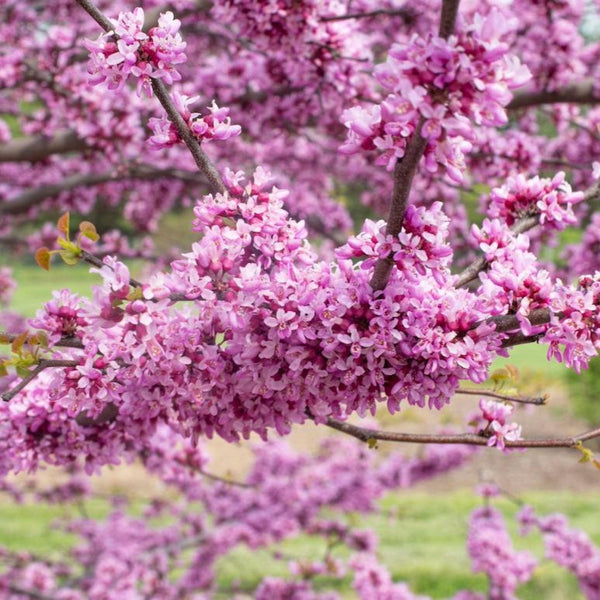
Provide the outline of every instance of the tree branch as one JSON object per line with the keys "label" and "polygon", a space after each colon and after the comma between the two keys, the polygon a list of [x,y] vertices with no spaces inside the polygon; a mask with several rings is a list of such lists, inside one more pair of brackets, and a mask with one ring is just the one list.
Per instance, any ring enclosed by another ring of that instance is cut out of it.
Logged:
{"label": "tree branch", "polygon": [[380,16],[401,16],[405,23],[412,23],[416,16],[416,12],[405,7],[398,9],[383,9],[361,12],[349,13],[342,15],[338,15],[322,17],[321,16],[320,21],[325,22],[331,22],[355,19],[363,19],[372,18]]}
{"label": "tree branch", "polygon": [[78,137],[74,131],[67,130],[56,133],[53,137],[48,137],[43,135],[22,137],[14,139],[7,143],[0,145],[0,163],[5,162],[35,162],[45,160],[50,156],[56,154],[63,154],[85,149],[86,145],[85,141]]}
{"label": "tree branch", "polygon": [[205,179],[195,172],[178,169],[157,169],[148,165],[132,165],[130,169],[100,173],[79,174],[66,177],[59,183],[53,184],[46,184],[26,191],[4,204],[0,204],[0,214],[16,215],[24,212],[46,199],[54,197],[63,192],[72,190],[80,187],[98,185],[104,183],[124,181],[129,179],[136,180],[154,180],[162,178],[178,179],[195,183],[206,183]]}
{"label": "tree branch", "polygon": [[[190,151],[201,172],[206,176],[212,193],[225,192],[225,187],[220,176],[201,146],[190,130],[186,123],[175,107],[163,82],[157,79],[151,78],[151,85],[154,93],[166,112],[170,120],[174,125],[182,139]],[[93,3],[88,0],[76,0],[101,27],[107,32],[113,31],[113,25]]]}
{"label": "tree branch", "polygon": [[507,107],[509,109],[516,109],[529,107],[543,104],[562,103],[578,103],[576,104],[596,103],[600,102],[600,96],[595,93],[593,80],[590,79],[571,84],[557,90],[544,90],[536,91],[524,90],[515,92],[512,100]]}
{"label": "tree branch", "polygon": [[[386,235],[397,236],[401,230],[406,210],[412,182],[420,160],[425,150],[427,141],[421,134],[422,119],[408,144],[404,157],[396,165],[394,171],[394,189],[386,229]],[[377,259],[370,284],[374,290],[383,290],[387,284],[394,263],[391,257]]]}
{"label": "tree branch", "polygon": [[460,0],[443,0],[439,31],[439,36],[446,39],[453,34],[457,17]]}
{"label": "tree branch", "polygon": [[182,117],[179,113],[171,100],[167,90],[162,81],[156,79],[152,79],[152,88],[156,96],[163,107],[172,123],[174,124],[179,134],[191,153],[198,167],[207,179],[212,193],[225,193],[225,187],[220,176],[212,163]]}
{"label": "tree branch", "polygon": [[33,371],[32,371],[18,383],[15,387],[4,393],[0,397],[4,402],[8,402],[21,391],[46,368],[57,367],[74,367],[79,365],[81,361],[71,360],[42,359],[39,362]]}
{"label": "tree branch", "polygon": [[[423,118],[422,117],[407,146],[405,154],[401,160],[396,163],[394,171],[394,186],[389,215],[387,221],[386,234],[395,237],[399,234],[403,223],[413,179],[428,142],[422,135]],[[452,33],[454,29],[460,0],[443,0],[439,33],[440,37],[448,38]],[[393,265],[391,257],[381,258],[376,262],[370,284],[375,291],[384,289],[387,284]]]}
{"label": "tree branch", "polygon": [[456,393],[465,395],[484,396],[493,398],[509,402],[519,403],[523,404],[544,405],[546,404],[546,397],[518,397],[502,394],[489,390],[469,389],[471,388],[459,388]]}
{"label": "tree branch", "polygon": [[[67,338],[62,338],[52,345],[52,347],[59,347],[68,348],[83,349],[84,347],[83,343],[79,338],[71,337],[65,337]],[[20,334],[7,334],[0,331],[0,344],[11,344],[18,338]]]}
{"label": "tree branch", "polygon": [[[396,442],[427,444],[460,444],[482,446],[487,446],[488,438],[481,435],[467,433],[459,434],[420,434],[384,431],[365,428],[328,418],[325,425],[366,443],[370,443],[374,440]],[[525,439],[514,441],[505,440],[505,447],[510,448],[574,448],[581,442],[595,438],[600,437],[600,428],[592,430],[572,437],[558,438]]]}

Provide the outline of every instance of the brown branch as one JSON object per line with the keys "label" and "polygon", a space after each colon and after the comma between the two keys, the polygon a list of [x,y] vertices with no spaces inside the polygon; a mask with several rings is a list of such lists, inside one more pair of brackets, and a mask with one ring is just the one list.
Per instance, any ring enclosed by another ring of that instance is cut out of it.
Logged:
{"label": "brown branch", "polygon": [[0,163],[5,162],[35,162],[45,160],[50,156],[56,154],[63,154],[82,150],[86,148],[86,142],[77,136],[74,131],[67,130],[56,133],[53,137],[40,135],[17,138],[5,144],[0,145]]}
{"label": "brown branch", "polygon": [[[428,141],[421,135],[422,119],[408,144],[404,157],[396,163],[394,171],[394,189],[386,229],[386,235],[397,236],[401,230],[408,202],[408,198],[415,173]],[[377,259],[370,284],[374,290],[383,290],[387,284],[394,263],[391,257]]]}
{"label": "brown branch", "polygon": [[[176,128],[179,134],[191,153],[201,172],[206,176],[210,188],[213,193],[220,192],[225,192],[225,187],[217,171],[184,120],[175,107],[163,82],[157,79],[151,78],[151,85],[154,93],[166,112],[170,120]],[[113,31],[113,25],[93,3],[88,0],[76,0],[107,33]]]}
{"label": "brown branch", "polygon": [[225,193],[225,187],[220,176],[212,163],[180,114],[174,105],[164,84],[160,81],[156,79],[151,79],[152,88],[157,98],[165,110],[170,120],[174,125],[182,139],[190,151],[198,167],[207,179],[212,193]]}
{"label": "brown branch", "polygon": [[[325,425],[366,443],[370,443],[374,440],[404,443],[433,444],[460,444],[482,446],[487,446],[488,438],[481,435],[467,433],[459,434],[420,434],[384,431],[365,428],[328,418]],[[600,437],[600,428],[571,437],[555,438],[525,439],[514,441],[505,440],[505,447],[510,448],[574,448],[581,442],[591,439]]]}
{"label": "brown branch", "polygon": [[9,215],[14,215],[25,212],[36,205],[45,200],[56,196],[63,192],[71,190],[78,187],[95,185],[111,181],[118,181],[127,177],[124,175],[118,175],[113,172],[108,173],[98,173],[96,174],[74,175],[64,178],[60,183],[54,184],[46,184],[26,191],[14,198],[1,205],[0,206],[0,214]]}
{"label": "brown branch", "polygon": [[343,15],[337,15],[333,16],[321,17],[319,21],[326,22],[331,22],[355,19],[363,19],[372,18],[380,16],[397,16],[402,17],[405,23],[411,23],[416,18],[416,13],[409,9],[405,8],[399,9],[382,9],[363,12],[348,13]]}
{"label": "brown branch", "polygon": [[[68,348],[83,349],[84,347],[82,342],[79,338],[71,337],[62,338],[52,345],[52,347],[59,347]],[[0,331],[0,344],[11,344],[18,338],[20,334],[7,334]]]}
{"label": "brown branch", "polygon": [[[516,315],[512,314],[510,315],[500,315],[491,317],[485,320],[486,323],[494,323],[496,326],[496,332],[503,333],[519,329],[520,327],[520,323]],[[531,324],[532,325],[542,325],[550,322],[551,314],[550,309],[535,309],[531,311],[527,317]]]}
{"label": "brown branch", "polygon": [[526,335],[520,332],[512,334],[502,341],[502,347],[506,348],[521,345],[538,342],[543,337],[543,333],[539,333],[534,335]]}
{"label": "brown branch", "polygon": [[512,100],[508,105],[507,109],[513,109],[524,108],[543,104],[562,103],[590,104],[600,102],[600,96],[595,93],[594,88],[594,82],[590,79],[568,85],[557,90],[542,90],[538,91],[524,90],[515,93]]}
{"label": "brown branch", "polygon": [[443,0],[442,6],[442,10],[439,29],[439,36],[446,39],[453,34],[457,17],[460,0]]}
{"label": "brown branch", "polygon": [[46,368],[59,367],[74,367],[79,365],[81,361],[73,360],[65,360],[43,359],[39,361],[39,362],[33,371],[32,371],[25,377],[14,387],[0,396],[4,402],[8,402],[21,391]]}
{"label": "brown branch", "polygon": [[[405,154],[401,160],[396,163],[394,170],[394,187],[386,229],[386,235],[395,237],[400,233],[403,223],[413,179],[428,141],[422,136],[421,132],[424,121],[422,117],[407,146]],[[439,33],[441,37],[447,38],[453,33],[460,0],[443,0]],[[391,257],[379,258],[375,265],[370,284],[374,291],[383,290],[387,284],[393,265]]]}
{"label": "brown branch", "polygon": [[456,393],[465,395],[484,396],[510,402],[525,404],[542,405],[546,404],[546,397],[516,397],[499,393],[489,390],[482,390],[467,388],[459,388]]}
{"label": "brown branch", "polygon": [[87,409],[80,412],[75,418],[76,423],[82,427],[91,427],[113,422],[118,417],[118,408],[113,402],[109,402],[96,417],[89,417]]}
{"label": "brown branch", "polygon": [[162,178],[169,178],[196,183],[206,183],[206,180],[194,172],[177,169],[157,169],[148,165],[131,165],[129,169],[122,169],[101,173],[79,174],[66,177],[56,184],[46,184],[26,191],[4,204],[0,204],[0,214],[16,215],[24,212],[43,201],[56,196],[63,192],[72,190],[80,187],[97,185],[105,183],[129,180],[154,180]]}
{"label": "brown branch", "polygon": [[76,0],[81,7],[97,22],[104,31],[109,32],[113,31],[114,26],[110,20],[106,17],[103,14],[93,3],[88,0]]}
{"label": "brown branch", "polygon": [[8,590],[14,594],[18,594],[24,596],[26,596],[34,600],[56,600],[56,596],[50,596],[42,593],[36,590],[25,588],[15,584],[7,584]]}

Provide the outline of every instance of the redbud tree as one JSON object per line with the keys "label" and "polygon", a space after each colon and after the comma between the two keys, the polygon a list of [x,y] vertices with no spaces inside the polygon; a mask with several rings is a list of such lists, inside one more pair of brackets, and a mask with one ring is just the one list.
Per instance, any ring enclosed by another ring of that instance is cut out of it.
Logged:
{"label": "redbud tree", "polygon": [[[414,434],[378,429],[371,417],[412,407],[445,411],[456,393],[487,381],[493,360],[521,344],[545,344],[549,357],[579,372],[600,349],[600,219],[594,210],[600,198],[600,44],[594,37],[597,3],[574,0],[457,1],[343,0],[148,0],[143,2],[68,0],[28,3],[5,0],[0,4],[0,243],[14,251],[31,252],[44,270],[59,259],[77,269],[87,262],[99,280],[90,298],[62,289],[28,321],[9,311],[0,312],[4,356],[0,362],[0,473],[4,476],[49,465],[65,469],[67,482],[35,495],[39,501],[67,502],[90,494],[86,477],[109,465],[135,460],[178,492],[177,500],[152,499],[141,516],[133,517],[118,501],[104,522],[83,517],[67,526],[82,539],[67,560],[55,560],[4,550],[0,586],[7,598],[102,599],[244,597],[310,599],[339,597],[322,582],[346,578],[360,598],[418,598],[377,562],[376,536],[345,521],[346,513],[374,511],[381,495],[463,464],[480,445],[502,450],[568,447],[581,451],[584,460],[596,461],[583,443],[600,435],[600,430],[527,438],[512,415],[515,404],[545,402],[480,388],[478,410],[465,430]],[[490,599],[509,599],[535,570],[536,558],[514,550],[501,515],[488,501],[498,490],[483,488],[486,504],[472,515],[467,546],[475,571],[488,575]],[[291,561],[289,579],[266,577],[251,589],[220,584],[215,577],[216,560],[241,544],[260,549],[301,532],[327,541],[327,552],[311,563]],[[560,515],[542,517],[526,507],[519,516],[524,531],[541,531],[549,557],[576,575],[587,598],[600,598],[600,551]],[[216,435],[231,443],[254,433],[265,441],[244,481],[223,481],[209,472],[203,441]],[[163,214],[184,207],[193,210],[191,247],[158,253],[151,240]],[[307,422],[342,432],[311,455],[298,453],[271,439]],[[371,449],[379,439],[427,445],[417,459],[395,452],[380,461]],[[15,285],[8,267],[0,269],[0,302],[6,306]],[[124,259],[146,259],[150,268],[134,279]],[[563,243],[567,226],[583,230],[578,244]],[[5,479],[2,489],[19,501],[25,493]],[[341,560],[331,548],[344,544],[354,554]],[[462,590],[456,600],[484,598],[479,592]]]}

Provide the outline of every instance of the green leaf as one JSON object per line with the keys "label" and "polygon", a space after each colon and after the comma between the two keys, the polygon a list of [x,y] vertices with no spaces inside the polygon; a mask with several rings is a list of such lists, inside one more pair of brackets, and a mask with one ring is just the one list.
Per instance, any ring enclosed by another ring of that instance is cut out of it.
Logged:
{"label": "green leaf", "polygon": [[586,463],[591,462],[595,463],[594,454],[590,449],[584,447],[580,440],[574,448],[579,451],[582,455],[578,462],[582,463]]}
{"label": "green leaf", "polygon": [[24,378],[29,376],[30,374],[29,367],[20,364],[16,366],[16,372],[19,377]]}
{"label": "green leaf", "polygon": [[378,442],[376,438],[369,438],[367,441],[368,447],[371,449],[376,449],[378,445]]}
{"label": "green leaf", "polygon": [[80,223],[79,228],[81,234],[94,242],[98,241],[100,237],[93,223],[88,221],[84,221]]}

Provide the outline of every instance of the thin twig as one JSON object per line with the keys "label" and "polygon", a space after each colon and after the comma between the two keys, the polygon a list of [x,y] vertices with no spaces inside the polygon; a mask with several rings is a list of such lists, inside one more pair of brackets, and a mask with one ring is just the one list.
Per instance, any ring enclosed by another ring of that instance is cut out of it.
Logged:
{"label": "thin twig", "polygon": [[[84,250],[81,250],[80,257],[83,261],[96,267],[99,268],[107,267],[108,265],[101,260],[95,256]],[[131,276],[129,279],[129,284],[133,287],[137,288],[141,288],[143,284]]]}
{"label": "thin twig", "polygon": [[[201,172],[206,176],[210,188],[213,193],[224,193],[225,187],[220,176],[208,157],[202,149],[200,144],[194,136],[186,123],[175,107],[163,82],[151,77],[151,85],[154,93],[166,112],[170,120],[176,128],[179,134],[191,153]],[[113,25],[93,3],[88,0],[76,0],[106,32],[113,32]]]}
{"label": "thin twig", "polygon": [[516,109],[529,107],[544,104],[563,103],[590,104],[600,102],[600,96],[594,91],[594,81],[590,79],[568,85],[556,90],[538,90],[534,91],[528,90],[519,91],[514,94],[512,100],[508,105],[508,109]]}
{"label": "thin twig", "polygon": [[46,368],[59,367],[77,367],[80,363],[80,361],[76,360],[42,359],[32,371],[18,383],[15,387],[4,393],[0,397],[5,402],[9,402]]}
{"label": "thin twig", "polygon": [[356,19],[363,19],[372,18],[380,16],[401,16],[405,22],[409,23],[415,19],[416,13],[406,8],[402,8],[400,9],[381,9],[363,12],[347,13],[348,14],[321,17],[319,21],[326,22],[332,22]]}
{"label": "thin twig", "polygon": [[174,105],[164,84],[160,81],[156,79],[151,79],[152,88],[157,98],[167,113],[169,118],[176,128],[179,134],[191,153],[197,165],[202,173],[206,176],[210,188],[213,193],[225,193],[225,187],[219,174],[199,143],[190,130],[187,124],[181,116]]}
{"label": "thin twig", "polygon": [[[337,421],[333,419],[327,419],[326,426],[351,436],[366,443],[370,443],[374,440],[426,444],[460,444],[482,446],[487,446],[488,438],[480,435],[467,433],[459,434],[420,434],[382,431],[359,427],[345,422]],[[574,448],[581,442],[595,438],[600,437],[600,428],[592,430],[572,437],[558,438],[524,439],[515,441],[505,440],[505,446],[511,448]]]}
{"label": "thin twig", "polygon": [[505,401],[524,404],[542,405],[546,404],[546,397],[516,397],[504,394],[502,394],[489,390],[482,390],[467,388],[461,388],[457,390],[457,394],[480,396],[485,396]]}
{"label": "thin twig", "polygon": [[[484,256],[481,256],[476,259],[457,276],[457,279],[454,285],[457,288],[463,287],[478,277],[479,273],[487,267],[488,263]],[[513,224],[510,229],[515,235],[526,232],[536,226],[539,222],[539,215],[527,215]]]}
{"label": "thin twig", "polygon": [[[395,237],[400,233],[403,223],[413,179],[427,145],[427,139],[422,136],[423,118],[421,118],[406,148],[405,154],[401,160],[396,163],[394,170],[394,187],[386,229],[386,235]],[[440,36],[446,38],[450,36],[454,29],[458,8],[459,0],[443,0],[439,32]],[[379,258],[375,265],[370,284],[375,291],[383,290],[387,284],[394,264],[391,257]]]}

